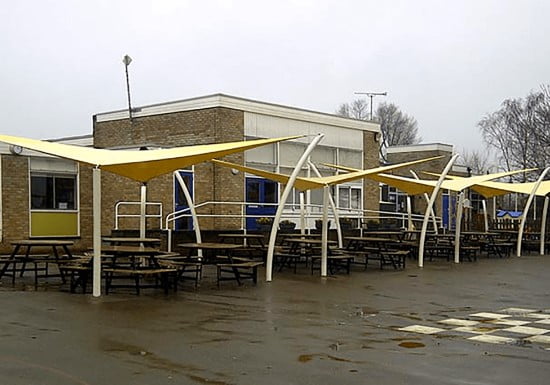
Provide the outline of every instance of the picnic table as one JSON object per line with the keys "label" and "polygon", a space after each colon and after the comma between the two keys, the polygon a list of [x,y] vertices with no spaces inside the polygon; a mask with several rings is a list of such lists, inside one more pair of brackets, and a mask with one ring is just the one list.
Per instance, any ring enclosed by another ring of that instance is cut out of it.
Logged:
{"label": "picnic table", "polygon": [[[255,234],[233,233],[222,233],[217,235],[221,240],[222,243],[225,243],[226,240],[235,243],[235,244],[240,243],[244,246],[250,247],[251,246],[255,246],[265,250],[264,235],[262,234]],[[257,245],[252,245],[253,242]]]}
{"label": "picnic table", "polygon": [[[156,257],[164,253],[159,248],[144,246],[122,245],[112,245],[101,247],[102,258],[107,260],[103,269],[105,274],[106,294],[109,294],[110,289],[114,287],[134,287],[138,296],[141,288],[150,287],[158,287],[157,280],[159,277],[166,294],[170,283],[170,277],[176,277],[176,270],[172,268],[164,268],[158,264]],[[114,285],[112,280],[121,278],[134,280],[132,284],[120,284]],[[144,285],[140,278],[155,277],[155,284]],[[175,281],[173,286],[176,287]]]}
{"label": "picnic table", "polygon": [[161,240],[158,238],[152,238],[130,237],[102,237],[102,241],[109,243],[112,245],[139,245],[153,247],[160,244]]}
{"label": "picnic table", "polygon": [[[48,273],[48,263],[53,262],[59,265],[62,260],[69,260],[73,257],[69,247],[75,244],[71,241],[67,240],[37,239],[25,239],[23,240],[17,240],[10,242],[13,247],[10,256],[2,261],[4,264],[0,272],[0,279],[6,274],[10,265],[12,266],[12,284],[15,284],[16,268],[17,263],[22,263],[22,268],[19,270],[21,278],[24,275],[27,263],[34,263],[35,283],[35,289],[38,284],[38,271],[44,271],[44,277],[49,277],[53,276]],[[50,248],[53,254],[47,254],[33,255],[30,251],[34,248]],[[62,271],[59,273],[64,283],[66,281]],[[41,263],[45,264],[45,267],[41,269],[37,266]],[[24,253],[18,253],[22,248],[25,249]],[[63,250],[60,255],[58,249]]]}
{"label": "picnic table", "polygon": [[[243,247],[242,245],[219,242],[205,242],[203,243],[186,243],[178,244],[177,247],[192,250],[210,250],[216,252],[222,252],[225,254],[221,257],[217,255],[206,258],[206,262],[215,264],[217,269],[217,277],[218,287],[222,280],[236,280],[239,285],[241,285],[241,279],[246,278],[251,278],[255,284],[257,281],[257,268],[264,263],[240,258],[233,258],[232,251]],[[224,276],[223,274],[228,272],[231,273],[231,277]]]}

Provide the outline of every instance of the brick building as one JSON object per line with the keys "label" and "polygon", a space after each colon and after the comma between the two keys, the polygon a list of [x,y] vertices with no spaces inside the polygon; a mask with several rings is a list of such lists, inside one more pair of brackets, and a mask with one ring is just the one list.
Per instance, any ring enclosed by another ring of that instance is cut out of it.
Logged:
{"label": "brick building", "polygon": [[[64,143],[103,148],[140,150],[295,135],[311,135],[291,142],[284,142],[229,156],[228,161],[284,173],[290,173],[312,136],[324,132],[325,137],[310,157],[324,176],[335,172],[322,166],[323,162],[362,168],[378,167],[378,124],[285,106],[217,94],[208,96],[135,108],[130,119],[127,110],[99,113],[93,116],[93,135],[59,140]],[[2,194],[2,249],[7,250],[11,239],[33,237],[69,237],[76,240],[76,248],[90,247],[92,230],[91,169],[85,166],[4,145],[0,146]],[[269,215],[268,203],[277,203],[281,188],[275,183],[214,165],[208,162],[180,172],[193,196],[195,203],[200,205],[201,228],[208,230],[236,229],[241,227],[241,206],[225,204],[220,202],[256,202],[260,204],[246,209],[249,215]],[[147,186],[147,201],[157,204],[147,208],[150,214],[156,214],[162,206],[159,218],[150,218],[147,225],[150,230],[162,228],[167,214],[186,206],[173,175],[168,174],[151,180]],[[109,234],[115,223],[115,205],[119,202],[139,202],[139,183],[105,172],[102,177],[102,234]],[[339,186],[332,192],[344,212],[355,213],[362,209],[375,210],[379,209],[379,185],[369,181],[359,181]],[[120,217],[118,223],[121,228],[138,228],[137,218]],[[321,204],[322,192],[314,190],[308,193],[309,202]],[[181,220],[176,225],[182,229],[189,228],[189,221]],[[303,175],[311,174],[310,168],[303,168]],[[245,226],[253,228],[255,223],[248,221]],[[292,204],[296,198],[294,194],[288,203]],[[132,205],[120,209],[131,210]]]}
{"label": "brick building", "polygon": [[[423,172],[439,173],[443,170],[453,154],[453,145],[438,143],[431,143],[389,147],[387,154],[388,163],[396,163],[432,157],[442,156],[441,159],[415,165],[414,170],[420,179],[438,179],[436,177]],[[441,190],[433,208],[437,216],[441,217],[443,227],[447,229],[454,227],[457,200],[456,193],[445,190]],[[468,189],[466,193],[469,202],[463,223],[471,229],[483,230],[482,225],[482,208],[481,201],[483,197]],[[406,212],[406,194],[388,186],[381,186],[380,210]],[[423,196],[415,196],[411,198],[412,211],[419,214],[424,214],[427,204]],[[455,163],[448,175],[453,175],[465,177],[470,176],[466,166]],[[411,177],[410,169],[397,169],[394,174]],[[488,213],[494,213],[494,202],[488,201]]]}

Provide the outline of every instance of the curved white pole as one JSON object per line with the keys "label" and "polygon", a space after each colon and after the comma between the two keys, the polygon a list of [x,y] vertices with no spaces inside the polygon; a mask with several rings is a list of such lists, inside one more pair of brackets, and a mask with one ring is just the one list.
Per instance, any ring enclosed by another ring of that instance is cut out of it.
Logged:
{"label": "curved white pole", "polygon": [[323,189],[323,205],[322,222],[323,220],[322,229],[322,235],[321,258],[321,276],[326,278],[327,274],[328,244],[328,203],[330,192],[330,185],[325,185]]}
{"label": "curved white pole", "polygon": [[407,213],[408,221],[407,228],[409,231],[413,231],[412,212],[411,198],[408,194],[406,198],[407,209]]}
{"label": "curved white pole", "polygon": [[93,184],[93,291],[92,295],[95,297],[101,296],[101,170],[97,167],[92,170]]}
{"label": "curved white pole", "polygon": [[484,224],[485,232],[489,232],[488,216],[487,207],[487,203],[485,199],[482,200],[482,205],[484,217]]}
{"label": "curved white pole", "polygon": [[548,206],[550,198],[546,195],[544,202],[542,217],[541,227],[540,242],[540,255],[544,255],[545,249],[545,241],[546,225]]}
{"label": "curved white pole", "polygon": [[526,221],[528,212],[531,204],[541,183],[546,175],[550,169],[550,167],[546,167],[543,171],[537,180],[530,194],[524,209],[520,226],[518,233],[517,248],[517,256],[520,257],[521,253],[522,241],[524,228]]}
{"label": "curved white pole", "polygon": [[308,146],[297,163],[287,183],[280,199],[280,202],[277,208],[270,235],[268,248],[266,262],[266,282],[271,282],[272,280],[273,257],[278,226],[284,208],[284,204],[293,188],[294,183],[300,172],[303,165],[306,161],[308,157],[318,143],[324,136],[324,134],[318,134]]}
{"label": "curved white pole", "polygon": [[446,176],[451,169],[459,154],[454,154],[451,158],[440,176],[433,190],[427,206],[423,221],[421,234],[419,244],[418,263],[419,267],[423,267],[424,250],[426,235],[430,212],[433,208],[434,203],[440,188]]}
{"label": "curved white pole", "polygon": [[[338,246],[339,248],[343,248],[343,238],[340,224],[339,219],[339,215],[337,211],[336,205],[332,196],[329,191],[329,193],[328,200],[332,210],[333,216],[336,226],[338,241]],[[308,162],[310,166],[313,170],[317,177],[321,178],[322,176],[318,169],[317,168],[312,162]]]}
{"label": "curved white pole", "polygon": [[[434,230],[435,234],[438,234],[438,228],[437,221],[433,207],[432,207],[430,211],[431,216],[433,223]],[[430,198],[429,195],[426,193],[424,193],[423,195],[427,203],[428,205],[429,203]],[[418,176],[415,171],[411,170],[410,171],[414,178],[418,180],[420,179]]]}
{"label": "curved white pole", "polygon": [[[202,243],[202,239],[198,219],[193,200],[189,191],[181,175],[178,171],[174,171],[174,175],[180,186],[184,195],[188,206],[192,216],[192,220],[195,233],[196,237],[196,243]],[[197,253],[198,257],[202,257],[202,250],[198,249]],[[171,243],[168,246],[168,251],[171,251]]]}
{"label": "curved white pole", "polygon": [[455,263],[460,263],[460,242],[461,224],[462,220],[463,208],[465,196],[464,191],[459,192],[459,196],[456,213],[455,237],[455,241],[454,260]]}
{"label": "curved white pole", "polygon": [[305,209],[304,192],[300,190],[299,194],[300,212],[300,233],[301,235],[305,235],[306,226]]}

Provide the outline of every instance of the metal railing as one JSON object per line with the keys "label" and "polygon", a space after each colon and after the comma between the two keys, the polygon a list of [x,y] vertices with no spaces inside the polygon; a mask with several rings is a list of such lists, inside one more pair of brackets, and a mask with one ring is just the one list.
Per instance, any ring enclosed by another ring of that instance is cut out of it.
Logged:
{"label": "metal railing", "polygon": [[[120,212],[121,208],[128,206],[138,207],[142,204],[139,202],[134,202],[123,201],[115,203],[115,229],[118,230],[119,228],[119,218],[136,218],[138,219],[142,216],[139,214],[121,214]],[[146,207],[158,207],[158,213],[150,214],[146,214],[146,219],[151,218],[157,218],[159,221],[159,227],[162,231],[163,217],[163,206],[161,202],[146,202]]]}
{"label": "metal railing", "polygon": [[[353,219],[358,221],[358,228],[363,228],[367,225],[369,221],[374,221],[383,225],[392,221],[401,225],[396,227],[407,228],[408,217],[408,213],[383,211],[341,208],[337,208],[339,217]],[[197,214],[198,217],[233,218],[241,218],[241,230],[246,230],[246,219],[251,218],[272,217],[275,215],[260,214],[256,215],[246,214],[246,207],[256,205],[278,207],[277,203],[236,202],[216,201],[206,201],[195,206],[196,210],[212,205],[223,205],[240,206],[240,214]],[[314,204],[307,204],[305,208],[306,227],[312,227],[314,221],[322,218],[322,205]],[[191,217],[190,208],[180,210],[170,213],[166,216],[164,229],[168,230],[173,223],[179,219]],[[300,206],[297,204],[285,204],[285,210],[282,217],[289,220],[300,220]],[[412,221],[420,224],[423,220],[423,215],[417,214],[412,214]],[[442,222],[440,217],[437,217],[437,222],[440,228]]]}

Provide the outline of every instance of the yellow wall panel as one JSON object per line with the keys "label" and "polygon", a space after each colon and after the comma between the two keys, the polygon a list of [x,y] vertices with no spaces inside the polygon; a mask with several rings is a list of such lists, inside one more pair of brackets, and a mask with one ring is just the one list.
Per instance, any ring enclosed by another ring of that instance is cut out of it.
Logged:
{"label": "yellow wall panel", "polygon": [[60,236],[78,236],[78,213],[74,212],[31,212],[31,237]]}

